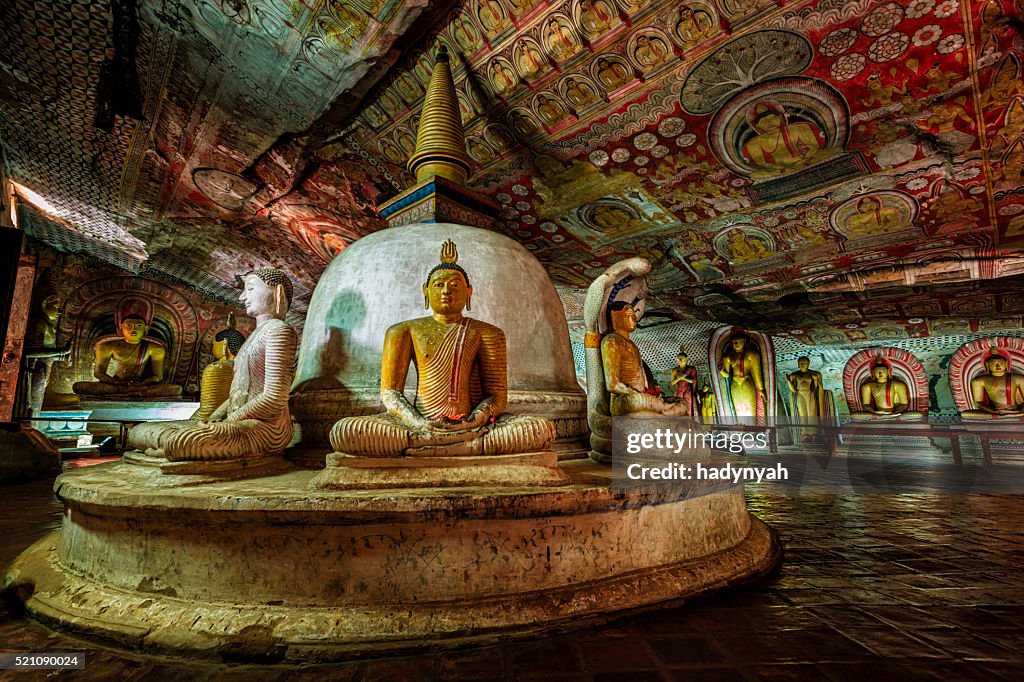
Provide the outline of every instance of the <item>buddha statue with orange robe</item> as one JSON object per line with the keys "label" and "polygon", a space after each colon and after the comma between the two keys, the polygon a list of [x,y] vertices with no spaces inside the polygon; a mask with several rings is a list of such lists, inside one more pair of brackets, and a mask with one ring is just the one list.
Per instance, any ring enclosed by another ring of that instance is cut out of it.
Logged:
{"label": "buddha statue with orange robe", "polygon": [[[467,272],[459,265],[456,245],[449,240],[441,248],[441,262],[431,270],[423,287],[425,304],[433,314],[395,324],[386,331],[381,369],[381,399],[387,413],[341,418],[334,426],[329,437],[335,452],[365,457],[502,455],[546,451],[556,437],[553,423],[540,417],[503,414],[507,403],[507,370],[505,333],[496,326],[463,316],[463,310],[470,310],[472,291]],[[409,401],[404,392],[410,361],[415,363],[418,378],[415,403]]]}

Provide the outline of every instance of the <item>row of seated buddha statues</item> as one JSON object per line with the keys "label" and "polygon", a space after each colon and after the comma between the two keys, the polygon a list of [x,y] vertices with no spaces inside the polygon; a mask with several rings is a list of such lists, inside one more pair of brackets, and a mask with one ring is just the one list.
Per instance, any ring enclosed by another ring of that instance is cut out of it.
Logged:
{"label": "row of seated buddha statues", "polygon": [[148,335],[152,319],[144,315],[145,310],[140,306],[132,306],[133,298],[119,305],[115,321],[118,334],[101,337],[94,345],[93,381],[79,381],[74,383],[72,391],[79,396],[90,398],[131,400],[161,398],[175,398],[182,395],[182,386],[167,381],[165,377],[165,364],[167,349],[163,342]]}
{"label": "row of seated buddha statues", "polygon": [[[244,276],[244,288],[240,298],[248,315],[256,319],[256,329],[240,344],[235,358],[228,397],[208,416],[183,421],[149,422],[134,427],[129,434],[129,445],[150,457],[170,461],[218,461],[277,456],[290,444],[293,430],[288,404],[290,387],[294,376],[297,341],[296,332],[283,321],[292,297],[292,283],[282,271],[265,267]],[[234,335],[225,334],[223,340],[229,349]]]}

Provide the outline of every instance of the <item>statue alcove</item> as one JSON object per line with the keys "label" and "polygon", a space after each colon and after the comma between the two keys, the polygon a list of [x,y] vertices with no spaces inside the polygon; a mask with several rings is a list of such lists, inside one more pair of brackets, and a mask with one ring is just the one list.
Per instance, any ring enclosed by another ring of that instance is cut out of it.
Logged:
{"label": "statue alcove", "polygon": [[119,306],[125,298],[146,299],[152,307],[152,322],[146,336],[166,345],[165,380],[183,386],[196,383],[193,373],[193,359],[197,350],[198,338],[198,316],[193,306],[183,294],[162,283],[139,277],[112,277],[90,281],[73,291],[66,300],[59,326],[58,338],[61,344],[72,338],[70,366],[56,365],[52,383],[60,393],[70,393],[72,384],[77,381],[92,381],[93,347],[98,340],[115,335],[117,331],[116,319]]}
{"label": "statue alcove", "polygon": [[[975,340],[963,345],[955,351],[949,362],[949,384],[957,411],[962,415],[976,412],[978,408],[972,396],[971,381],[987,373],[985,361],[992,348],[996,348],[1009,359],[1007,374],[1024,374],[1024,338],[1003,336],[997,336]],[[972,418],[977,419],[981,416],[976,414]]]}
{"label": "statue alcove", "polygon": [[892,347],[872,347],[858,352],[847,361],[843,371],[843,388],[849,411],[854,414],[864,412],[861,396],[861,388],[864,383],[871,380],[872,368],[880,355],[890,368],[892,379],[902,381],[908,388],[908,403],[907,412],[927,415],[929,408],[928,378],[921,361],[908,351]]}

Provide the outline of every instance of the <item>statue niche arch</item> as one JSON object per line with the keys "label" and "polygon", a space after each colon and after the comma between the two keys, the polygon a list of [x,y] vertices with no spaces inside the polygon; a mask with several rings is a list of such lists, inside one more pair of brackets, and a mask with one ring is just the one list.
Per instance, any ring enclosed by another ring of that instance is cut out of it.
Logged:
{"label": "statue niche arch", "polygon": [[929,408],[928,377],[920,360],[906,350],[892,347],[871,347],[858,352],[847,361],[843,371],[843,388],[848,407],[851,414],[859,413],[870,419],[861,398],[861,391],[863,384],[872,380],[872,370],[879,358],[890,368],[891,379],[903,382],[907,387],[908,404],[905,415],[900,415],[900,420],[904,421],[926,418]]}
{"label": "statue niche arch", "polygon": [[95,342],[104,336],[116,333],[118,307],[125,298],[148,300],[152,310],[152,325],[147,335],[166,345],[165,378],[170,382],[183,386],[188,385],[199,336],[199,322],[197,313],[189,300],[179,291],[162,283],[142,277],[120,276],[89,281],[72,292],[66,300],[59,326],[59,340],[72,339],[71,367],[55,366],[55,388],[60,392],[70,392],[74,381],[92,381],[92,353]]}

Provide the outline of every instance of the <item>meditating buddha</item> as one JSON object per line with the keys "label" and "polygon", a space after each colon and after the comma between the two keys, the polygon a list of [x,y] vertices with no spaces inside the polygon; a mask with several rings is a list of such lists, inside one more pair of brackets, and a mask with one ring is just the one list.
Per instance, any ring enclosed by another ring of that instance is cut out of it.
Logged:
{"label": "meditating buddha", "polygon": [[617,301],[608,307],[612,330],[605,335],[600,344],[602,362],[605,378],[606,387],[610,395],[610,412],[613,417],[634,414],[654,414],[668,416],[690,416],[689,404],[684,402],[668,403],[661,398],[658,389],[649,385],[639,350],[629,336],[637,327],[637,316],[634,307],[626,301]]}
{"label": "meditating buddha", "polygon": [[871,367],[871,379],[866,380],[860,388],[861,402],[861,411],[851,411],[851,416],[856,420],[871,419],[918,419],[922,417],[921,413],[909,410],[909,390],[907,384],[901,380],[892,376],[892,368],[882,355],[878,355]]}
{"label": "meditating buddha", "polygon": [[155,339],[147,338],[149,327],[146,319],[139,314],[128,314],[121,319],[118,329],[120,336],[100,339],[94,346],[95,359],[92,371],[96,381],[80,381],[75,383],[72,390],[80,396],[109,398],[116,397],[130,399],[181,396],[182,387],[164,381],[166,349],[163,343]]}
{"label": "meditating buddha", "polygon": [[987,354],[984,361],[986,372],[971,380],[970,384],[972,397],[975,409],[963,412],[961,416],[966,419],[1021,418],[1024,414],[1024,375],[1010,371],[1010,361],[1008,355],[994,346]]}
{"label": "meditating buddha", "polygon": [[265,268],[246,274],[240,299],[245,305],[246,313],[256,319],[256,328],[241,346],[234,363],[234,372],[229,398],[206,420],[143,423],[132,429],[129,435],[129,445],[150,455],[174,461],[189,460],[221,460],[268,456],[282,452],[291,441],[292,426],[288,403],[290,387],[294,376],[297,339],[295,331],[283,321],[293,292],[290,280],[280,270]]}
{"label": "meditating buddha", "polygon": [[201,380],[200,406],[192,419],[208,420],[217,409],[229,398],[234,375],[234,361],[245,340],[245,336],[235,328],[233,314],[228,314],[228,328],[218,331],[211,346],[215,361],[207,365],[203,372]]}
{"label": "meditating buddha", "polygon": [[[381,372],[381,401],[388,412],[377,415],[342,418],[333,427],[329,439],[336,452],[367,457],[497,455],[546,451],[556,436],[553,424],[544,418],[503,414],[507,403],[506,341],[502,329],[462,314],[471,307],[472,289],[467,272],[459,265],[456,245],[449,240],[442,245],[440,263],[431,270],[423,287],[425,307],[430,307],[432,315],[394,324],[386,331]],[[415,404],[410,403],[404,392],[410,360],[415,363],[418,378]]]}

